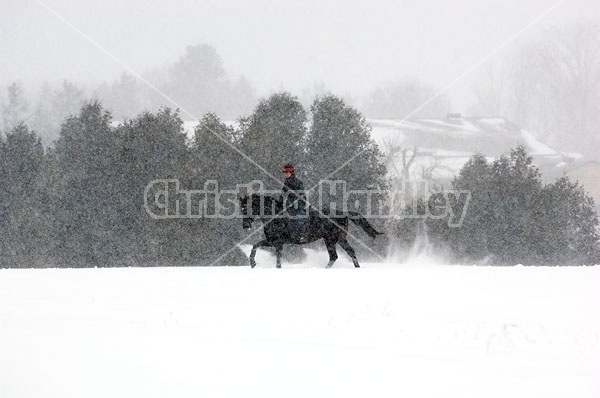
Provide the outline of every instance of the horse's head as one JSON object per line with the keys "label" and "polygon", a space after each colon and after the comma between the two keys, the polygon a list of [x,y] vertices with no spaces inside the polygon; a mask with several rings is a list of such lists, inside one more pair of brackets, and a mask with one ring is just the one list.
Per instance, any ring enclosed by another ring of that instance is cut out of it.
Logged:
{"label": "horse's head", "polygon": [[243,196],[239,198],[240,202],[240,208],[243,219],[242,225],[244,229],[250,228],[255,218],[269,218],[278,216],[282,210],[282,202],[281,198],[276,198],[271,196],[258,194],[253,194],[249,196]]}
{"label": "horse's head", "polygon": [[253,221],[253,217],[251,216],[252,212],[248,210],[249,203],[249,197],[247,196],[242,196],[239,198],[240,202],[240,208],[242,216],[243,216],[242,221],[242,225],[243,229],[249,229],[251,226]]}

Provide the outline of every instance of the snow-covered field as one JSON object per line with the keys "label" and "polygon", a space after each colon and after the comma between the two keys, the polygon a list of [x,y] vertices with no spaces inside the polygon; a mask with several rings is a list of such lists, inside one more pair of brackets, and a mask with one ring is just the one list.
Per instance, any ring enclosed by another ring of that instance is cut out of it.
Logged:
{"label": "snow-covered field", "polygon": [[0,270],[0,398],[237,397],[593,397],[600,397],[600,267],[554,268],[446,266],[424,261],[406,264],[364,264],[360,270],[341,258],[333,269],[322,269],[327,255],[311,251],[307,264],[284,264],[284,270],[273,269],[274,261],[270,255],[259,251],[258,267],[188,268],[54,269],[40,270]]}

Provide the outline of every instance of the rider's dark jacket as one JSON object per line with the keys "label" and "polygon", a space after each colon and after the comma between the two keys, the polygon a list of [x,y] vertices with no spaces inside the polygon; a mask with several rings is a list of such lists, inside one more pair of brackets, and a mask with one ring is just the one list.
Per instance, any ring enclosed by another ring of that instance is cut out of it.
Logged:
{"label": "rider's dark jacket", "polygon": [[306,196],[304,190],[304,183],[299,179],[293,173],[290,177],[285,179],[283,188],[282,189],[283,193],[284,205],[290,215],[306,215]]}

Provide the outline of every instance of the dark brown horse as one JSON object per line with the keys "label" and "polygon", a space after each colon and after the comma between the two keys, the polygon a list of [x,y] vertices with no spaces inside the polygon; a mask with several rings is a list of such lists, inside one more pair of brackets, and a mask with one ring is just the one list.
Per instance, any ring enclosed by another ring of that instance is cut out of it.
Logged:
{"label": "dark brown horse", "polygon": [[274,247],[276,251],[276,267],[281,269],[281,263],[283,244],[299,244],[313,242],[324,238],[329,256],[327,267],[331,267],[338,257],[335,246],[338,242],[351,258],[355,267],[360,267],[355,252],[347,240],[347,235],[349,220],[360,226],[369,236],[374,238],[382,233],[375,230],[371,224],[359,213],[353,212],[343,213],[338,211],[330,215],[328,211],[319,212],[311,209],[309,213],[309,226],[307,239],[301,242],[298,237],[291,235],[287,224],[294,221],[287,216],[283,214],[283,201],[267,195],[254,194],[249,197],[245,196],[240,198],[241,211],[244,217],[242,225],[244,229],[250,228],[255,218],[260,219],[263,223],[264,239],[253,245],[250,257],[251,268],[256,266],[255,257],[258,247]]}

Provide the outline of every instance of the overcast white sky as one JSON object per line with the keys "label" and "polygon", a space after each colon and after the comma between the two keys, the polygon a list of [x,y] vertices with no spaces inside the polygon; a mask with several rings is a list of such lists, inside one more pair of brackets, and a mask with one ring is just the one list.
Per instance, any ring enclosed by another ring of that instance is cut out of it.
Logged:
{"label": "overcast white sky", "polygon": [[[300,0],[296,1],[240,0],[126,0],[39,0],[88,36],[126,65],[139,73],[175,62],[188,45],[207,43],[216,48],[230,77],[245,75],[256,88],[261,96],[283,88],[297,94],[315,82],[322,82],[337,94],[361,95],[386,81],[415,76],[442,89],[560,1],[556,0],[402,0],[396,1],[374,0]],[[0,0],[0,83],[4,86],[13,81],[30,82],[68,80],[95,84],[117,78],[125,69],[41,5],[35,0]],[[564,26],[574,22],[600,18],[599,0],[565,0],[491,59],[502,55],[552,26]],[[449,95],[458,97],[469,89],[474,72],[452,86]]]}

